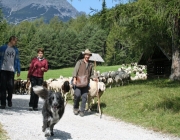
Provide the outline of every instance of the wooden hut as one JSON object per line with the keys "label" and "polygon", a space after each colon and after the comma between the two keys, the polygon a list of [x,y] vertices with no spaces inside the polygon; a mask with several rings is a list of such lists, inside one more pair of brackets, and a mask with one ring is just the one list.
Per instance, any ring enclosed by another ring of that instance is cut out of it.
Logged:
{"label": "wooden hut", "polygon": [[[104,61],[102,57],[98,54],[96,53],[92,53],[92,55],[89,60],[90,61],[95,63],[96,66],[96,62],[99,63],[103,63]],[[85,52],[81,52],[80,55],[76,58],[76,62],[77,61],[84,58],[84,57],[83,53]]]}
{"label": "wooden hut", "polygon": [[138,63],[140,65],[146,65],[147,67],[147,77],[150,78],[169,77],[171,73],[171,69],[172,61],[171,56],[172,52],[171,54],[171,49],[166,48],[166,50],[161,48],[160,46],[156,46],[155,48],[154,46],[152,53],[145,52],[141,57]]}

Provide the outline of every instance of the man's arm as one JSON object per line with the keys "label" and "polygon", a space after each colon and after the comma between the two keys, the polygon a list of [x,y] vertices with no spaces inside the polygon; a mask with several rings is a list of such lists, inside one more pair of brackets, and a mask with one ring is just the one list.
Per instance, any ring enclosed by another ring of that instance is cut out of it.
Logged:
{"label": "man's arm", "polygon": [[17,54],[16,53],[17,66],[17,76],[19,77],[20,76],[21,68],[20,64],[19,53],[18,48],[16,52]]}
{"label": "man's arm", "polygon": [[3,62],[2,58],[3,60],[2,56],[3,58],[3,46],[1,46],[0,49],[0,65],[2,65],[2,60]]}
{"label": "man's arm", "polygon": [[77,77],[78,69],[79,71],[80,61],[78,61],[75,66],[73,73],[73,77]]}
{"label": "man's arm", "polygon": [[73,74],[73,84],[76,85],[76,79],[80,65],[80,61],[78,61],[75,66]]}

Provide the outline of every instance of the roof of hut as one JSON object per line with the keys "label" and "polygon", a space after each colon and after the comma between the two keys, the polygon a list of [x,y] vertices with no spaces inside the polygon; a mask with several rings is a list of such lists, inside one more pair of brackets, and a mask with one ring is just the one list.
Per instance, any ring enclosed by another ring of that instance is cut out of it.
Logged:
{"label": "roof of hut", "polygon": [[163,47],[157,46],[152,49],[154,50],[150,52],[148,51],[149,52],[144,52],[141,56],[139,61],[138,64],[143,65],[147,65],[147,63],[149,60],[166,59],[171,60],[172,54],[171,48],[169,47]]}

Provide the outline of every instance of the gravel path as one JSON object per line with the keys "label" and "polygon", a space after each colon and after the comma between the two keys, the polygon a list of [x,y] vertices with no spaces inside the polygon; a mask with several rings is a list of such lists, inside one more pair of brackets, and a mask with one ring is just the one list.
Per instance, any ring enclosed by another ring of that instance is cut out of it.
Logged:
{"label": "gravel path", "polygon": [[[54,137],[46,138],[49,140],[61,140],[59,139],[65,140],[69,139],[82,140],[88,139],[89,140],[102,140],[100,139],[109,140],[166,140],[176,140],[180,138],[176,138],[151,131],[129,124],[116,120],[110,117],[104,116],[103,115],[101,120],[98,115],[94,114],[90,114],[84,117],[77,116],[73,115],[72,109],[72,105],[67,105],[66,108],[65,113],[62,119],[56,124],[54,129],[55,135]],[[28,111],[29,95],[13,95],[13,107],[5,110],[0,110],[0,122],[4,127],[4,129],[8,132],[8,136],[9,136],[11,140],[46,140],[44,134],[41,130],[42,124],[42,118],[41,111]],[[43,102],[41,99],[38,106],[42,109]]]}

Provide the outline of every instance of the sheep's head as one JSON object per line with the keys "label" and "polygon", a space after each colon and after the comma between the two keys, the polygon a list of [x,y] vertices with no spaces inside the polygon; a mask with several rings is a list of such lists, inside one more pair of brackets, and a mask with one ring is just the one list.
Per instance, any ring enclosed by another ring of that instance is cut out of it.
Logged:
{"label": "sheep's head", "polygon": [[104,83],[102,82],[98,82],[99,91],[105,91],[106,87]]}

